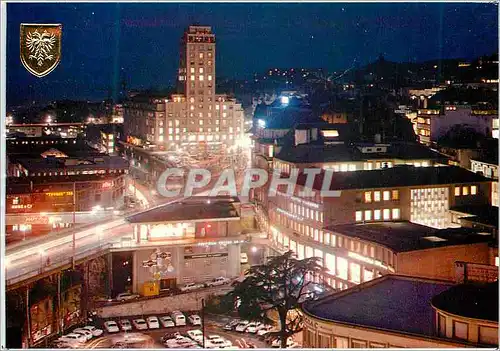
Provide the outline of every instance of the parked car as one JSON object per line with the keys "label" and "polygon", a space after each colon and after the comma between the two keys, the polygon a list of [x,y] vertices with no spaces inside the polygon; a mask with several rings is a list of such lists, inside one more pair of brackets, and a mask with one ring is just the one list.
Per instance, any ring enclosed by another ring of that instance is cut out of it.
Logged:
{"label": "parked car", "polygon": [[133,323],[134,327],[138,330],[147,330],[148,328],[148,326],[145,320],[141,318],[137,319],[134,319],[132,323]]}
{"label": "parked car", "polygon": [[75,333],[71,333],[62,336],[56,340],[66,342],[69,344],[71,344],[73,345],[85,343],[87,340],[87,339],[84,335]]}
{"label": "parked car", "polygon": [[[279,348],[281,345],[281,341],[279,337],[278,337],[274,339],[271,344],[271,347],[275,348]],[[287,344],[286,342],[287,347],[292,347],[290,346],[294,345],[294,342],[291,336],[287,338]]]}
{"label": "parked car", "polygon": [[205,346],[206,348],[219,349],[225,348],[227,344],[226,342],[221,336],[217,335],[209,335],[206,337]]}
{"label": "parked car", "polygon": [[160,317],[160,323],[161,323],[163,327],[168,328],[175,327],[175,323],[174,322],[170,316],[164,316]]}
{"label": "parked car", "polygon": [[224,325],[223,329],[229,331],[233,330],[240,322],[239,318],[231,321],[225,325]]}
{"label": "parked car", "polygon": [[157,317],[155,316],[151,316],[147,318],[147,324],[149,329],[156,329],[160,328],[159,321]]}
{"label": "parked car", "polygon": [[187,283],[187,284],[180,288],[181,292],[187,292],[192,291],[203,288],[204,286],[203,284],[197,283]]}
{"label": "parked car", "polygon": [[202,325],[202,321],[200,317],[201,316],[195,315],[191,315],[188,317],[188,321],[194,326],[200,326]]}
{"label": "parked car", "polygon": [[161,341],[164,345],[165,344],[167,340],[174,339],[178,337],[182,337],[182,335],[180,333],[176,332],[174,333],[168,333],[164,335],[161,339]]}
{"label": "parked car", "polygon": [[200,344],[204,343],[203,342],[203,334],[201,330],[197,329],[195,330],[189,330],[187,333],[189,337]]}
{"label": "parked car", "polygon": [[274,327],[269,325],[267,325],[257,331],[257,335],[260,336],[264,336],[273,330]]}
{"label": "parked car", "polygon": [[132,326],[129,320],[125,319],[123,319],[118,322],[120,326],[123,331],[128,331],[132,330]]}
{"label": "parked car", "polygon": [[248,257],[247,253],[241,253],[240,258],[240,263],[243,264],[248,264]]}
{"label": "parked car", "polygon": [[206,348],[215,349],[222,349],[226,348],[226,344],[223,339],[218,338],[220,339],[214,339],[206,342],[205,346]]}
{"label": "parked car", "polygon": [[248,333],[252,333],[255,334],[261,327],[262,329],[263,324],[259,322],[252,322],[248,324],[246,330],[244,331]]}
{"label": "parked car", "polygon": [[222,277],[215,278],[210,281],[211,282],[206,283],[207,288],[208,287],[212,287],[224,285],[230,283],[231,280],[228,278],[224,277],[220,276]]}
{"label": "parked car", "polygon": [[244,332],[250,322],[245,320],[244,321],[240,321],[236,327],[235,326],[235,331],[240,332]]}
{"label": "parked car", "polygon": [[120,331],[118,326],[116,322],[114,321],[106,321],[104,324],[104,326],[105,330],[109,333],[113,333],[118,332]]}
{"label": "parked car", "polygon": [[186,324],[186,320],[185,316],[182,312],[178,311],[174,311],[171,313],[171,317],[174,322],[176,326],[185,326]]}
{"label": "parked car", "polygon": [[101,329],[99,329],[94,326],[89,325],[81,328],[90,331],[94,337],[98,337],[102,335],[103,334],[103,330]]}
{"label": "parked car", "polygon": [[79,347],[80,343],[75,343],[73,344],[66,341],[58,340],[57,340],[52,343],[52,347],[55,348],[74,349]]}
{"label": "parked car", "polygon": [[90,331],[80,328],[76,328],[78,329],[73,330],[73,333],[84,335],[86,337],[86,341],[88,341],[92,339],[93,337],[92,333]]}
{"label": "parked car", "polygon": [[135,300],[140,298],[140,295],[129,293],[121,293],[117,295],[116,300],[120,302],[122,302],[126,301]]}

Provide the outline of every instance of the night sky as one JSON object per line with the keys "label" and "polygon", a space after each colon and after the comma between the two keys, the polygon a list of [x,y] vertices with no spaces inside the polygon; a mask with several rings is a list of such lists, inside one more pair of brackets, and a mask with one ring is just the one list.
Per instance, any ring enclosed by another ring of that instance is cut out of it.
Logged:
{"label": "night sky", "polygon": [[[180,38],[187,25],[195,23],[212,26],[217,38],[217,75],[232,78],[244,78],[272,67],[306,67],[339,70],[351,66],[355,59],[361,65],[375,60],[381,52],[390,61],[421,61],[440,58],[470,58],[498,51],[498,26],[497,5],[493,4],[400,3],[382,4],[346,4],[338,3],[298,4],[202,4],[172,4],[164,3],[134,4],[130,3],[114,4],[17,4],[7,5],[7,104],[11,105],[33,100],[37,102],[68,98],[73,99],[102,99],[108,96],[108,86],[117,86],[121,76],[125,76],[129,88],[165,87],[174,84],[179,57]],[[22,23],[63,23],[62,60],[58,67],[46,77],[37,78],[26,71],[19,60],[19,28]]]}

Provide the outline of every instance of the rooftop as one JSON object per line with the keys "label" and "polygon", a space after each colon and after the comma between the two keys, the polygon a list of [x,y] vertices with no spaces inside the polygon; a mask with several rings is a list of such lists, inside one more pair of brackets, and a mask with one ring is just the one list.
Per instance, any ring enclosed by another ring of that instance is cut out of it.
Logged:
{"label": "rooftop", "polygon": [[327,227],[328,230],[350,237],[357,238],[379,244],[389,248],[397,253],[448,246],[478,243],[491,241],[492,237],[488,235],[479,235],[474,229],[468,228],[457,228],[437,229],[405,221],[397,222],[384,222],[336,225]]}
{"label": "rooftop", "polygon": [[157,207],[139,214],[128,217],[127,220],[132,223],[152,223],[178,221],[194,221],[231,219],[238,219],[239,216],[234,205],[240,201],[237,198],[224,196],[218,197],[201,197],[193,196],[193,197],[173,203]]}
{"label": "rooftop", "polygon": [[94,156],[74,158],[62,158],[51,157],[43,158],[45,157],[35,158],[21,158],[17,157],[9,161],[12,163],[17,163],[22,165],[26,169],[31,172],[42,171],[47,171],[65,169],[65,170],[72,169],[77,170],[102,168],[103,169],[128,169],[128,161],[119,156],[97,155],[99,156]]}
{"label": "rooftop", "polygon": [[461,316],[471,318],[498,322],[499,318],[499,304],[498,300],[499,288],[497,281],[492,283],[485,283],[463,284],[455,286],[439,294],[432,299],[432,304],[437,308],[450,313]]}
{"label": "rooftop", "polygon": [[[357,148],[357,144],[347,145],[343,144],[325,145],[315,145],[305,144],[297,146],[292,146],[284,147],[276,156],[276,158],[285,161],[297,163],[345,162],[354,161],[360,161],[372,159],[390,159],[413,160],[445,160],[446,157],[434,151],[419,143],[393,143],[387,148],[387,152],[383,152],[363,153]],[[344,127],[342,131],[347,132]]]}
{"label": "rooftop", "polygon": [[304,311],[308,314],[321,319],[334,322],[339,322],[368,327],[428,336],[434,336],[434,315],[431,303],[432,298],[450,288],[452,283],[440,281],[391,275],[387,275],[382,277],[304,305]]}
{"label": "rooftop", "polygon": [[[32,138],[28,138],[21,140],[7,140],[6,145],[7,154],[11,159],[13,156],[22,157],[29,157],[38,156],[51,149],[55,149],[71,157],[87,156],[96,155],[101,155],[102,153],[88,145],[85,140],[81,139],[71,138],[61,139],[63,138],[38,138],[34,137]],[[28,143],[23,144],[23,140]]]}
{"label": "rooftop", "polygon": [[[330,186],[330,190],[364,189],[378,188],[420,186],[424,186],[446,184],[456,184],[480,182],[487,182],[491,180],[480,175],[456,166],[429,167],[397,166],[392,168],[387,168],[379,170],[343,172],[335,172]],[[323,171],[315,177],[313,188],[321,191],[325,172]],[[306,175],[302,173],[298,176],[297,184],[304,185],[306,181]]]}
{"label": "rooftop", "polygon": [[495,206],[487,205],[469,205],[467,206],[455,206],[449,209],[452,211],[469,214],[471,216],[464,217],[464,219],[486,225],[491,226],[498,228],[499,218],[499,208]]}
{"label": "rooftop", "polygon": [[108,181],[112,181],[118,177],[123,176],[123,174],[111,174],[99,175],[94,174],[90,175],[57,176],[43,177],[8,177],[6,181],[6,194],[27,194],[31,193],[31,183],[35,187],[44,185],[48,188],[55,187],[59,187],[62,185],[72,186],[75,181],[78,186],[87,183]]}

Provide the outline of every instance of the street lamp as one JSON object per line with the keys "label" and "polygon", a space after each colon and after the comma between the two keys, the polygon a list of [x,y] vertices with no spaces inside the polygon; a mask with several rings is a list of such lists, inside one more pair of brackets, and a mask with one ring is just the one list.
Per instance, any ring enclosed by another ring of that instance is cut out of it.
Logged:
{"label": "street lamp", "polygon": [[204,349],[206,348],[205,341],[205,312],[204,314],[205,306],[205,300],[206,299],[202,298],[201,303],[201,313],[202,331],[202,348]]}

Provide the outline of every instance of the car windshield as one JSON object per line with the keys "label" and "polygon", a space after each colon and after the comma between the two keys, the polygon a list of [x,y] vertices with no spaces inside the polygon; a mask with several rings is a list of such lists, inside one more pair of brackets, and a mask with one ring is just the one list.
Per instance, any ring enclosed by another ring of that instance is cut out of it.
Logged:
{"label": "car windshield", "polygon": [[107,325],[110,326],[116,326],[116,323],[114,322],[107,322]]}

